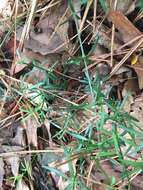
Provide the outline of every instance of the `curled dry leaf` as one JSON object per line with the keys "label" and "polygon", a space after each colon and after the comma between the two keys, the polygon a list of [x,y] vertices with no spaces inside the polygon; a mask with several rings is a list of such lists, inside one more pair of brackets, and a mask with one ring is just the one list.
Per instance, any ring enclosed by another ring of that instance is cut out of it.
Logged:
{"label": "curled dry leaf", "polygon": [[[55,168],[61,172],[66,175],[69,171],[69,164],[66,160],[63,153],[55,153],[54,151],[52,152],[47,153],[43,153],[39,155],[38,156],[38,161],[41,166],[46,169],[47,165],[48,166],[52,168]],[[56,182],[57,187],[60,189],[65,189],[66,187],[70,182],[67,180],[65,180],[60,176],[53,172],[52,173],[52,177],[53,177],[55,182]],[[74,169],[73,167],[74,170],[76,165],[77,160],[78,159],[75,159],[71,161],[73,165]],[[63,163],[65,164],[62,164]]]}
{"label": "curled dry leaf", "polygon": [[115,11],[110,11],[108,15],[108,20],[112,22],[118,30],[121,35],[121,39],[122,39],[124,43],[128,42],[139,36],[143,35],[142,34],[132,23],[132,22],[129,21],[127,17],[122,14],[121,12]]}

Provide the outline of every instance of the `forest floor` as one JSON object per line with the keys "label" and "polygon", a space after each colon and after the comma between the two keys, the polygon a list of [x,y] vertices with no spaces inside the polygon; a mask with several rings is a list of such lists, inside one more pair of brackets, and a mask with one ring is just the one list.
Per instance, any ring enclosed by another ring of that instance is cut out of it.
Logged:
{"label": "forest floor", "polygon": [[97,190],[143,190],[143,98],[143,0],[23,0],[0,0],[0,190]]}

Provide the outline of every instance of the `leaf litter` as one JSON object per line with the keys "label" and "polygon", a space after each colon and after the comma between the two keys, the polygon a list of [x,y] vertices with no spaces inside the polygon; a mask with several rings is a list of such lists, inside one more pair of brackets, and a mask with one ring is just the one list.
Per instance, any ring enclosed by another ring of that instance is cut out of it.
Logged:
{"label": "leaf litter", "polygon": [[[47,1],[12,1],[0,1],[0,17],[1,21],[0,30],[1,41],[0,62],[0,89],[1,105],[0,138],[1,152],[0,165],[0,189],[14,189],[94,189],[142,189],[142,131],[142,117],[143,113],[142,98],[143,81],[142,76],[142,31],[140,27],[143,23],[142,16],[141,1],[123,0],[76,1],[55,0]],[[40,151],[47,151],[47,153],[40,153]]]}

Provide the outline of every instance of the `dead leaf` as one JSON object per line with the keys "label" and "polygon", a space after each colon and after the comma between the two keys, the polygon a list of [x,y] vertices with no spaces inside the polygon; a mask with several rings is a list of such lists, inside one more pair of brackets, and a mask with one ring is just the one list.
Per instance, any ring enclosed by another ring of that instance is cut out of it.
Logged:
{"label": "dead leaf", "polygon": [[65,45],[63,45],[67,42],[68,36],[68,22],[65,16],[66,15],[65,13],[67,9],[67,1],[64,0],[60,5],[51,11],[47,17],[39,21],[37,25],[35,26],[34,30],[30,32],[30,35],[29,39],[25,42],[24,46],[29,49],[33,51],[33,52],[37,52],[43,55],[45,55],[53,53],[60,53],[67,49]]}
{"label": "dead leaf", "polygon": [[142,33],[131,23],[133,22],[130,22],[126,16],[124,16],[121,12],[115,11],[110,11],[108,15],[108,20],[112,22],[115,26],[115,28],[117,28],[121,35],[122,36],[120,36],[123,41],[124,43],[125,41],[125,43],[130,41],[137,37],[142,35]]}
{"label": "dead leaf", "polygon": [[139,91],[139,89],[138,80],[135,78],[130,78],[132,79],[128,79],[124,84],[124,86],[122,92],[122,96],[124,97],[128,94],[130,93],[131,94],[135,96],[135,94],[136,96]]}
{"label": "dead leaf", "polygon": [[0,158],[0,190],[2,189],[3,179],[5,174],[4,167],[4,163],[2,158]]}
{"label": "dead leaf", "polygon": [[32,50],[33,52],[37,52],[43,55],[45,55],[53,53],[59,53],[65,50],[65,49],[66,48],[62,47],[57,50],[55,49],[63,45],[64,43],[64,41],[62,40],[57,32],[54,34],[50,42],[48,42],[49,37],[50,38],[54,31],[52,28],[48,28],[47,30],[42,33],[37,34],[33,32],[30,33],[30,37],[29,40],[24,43],[25,48]]}

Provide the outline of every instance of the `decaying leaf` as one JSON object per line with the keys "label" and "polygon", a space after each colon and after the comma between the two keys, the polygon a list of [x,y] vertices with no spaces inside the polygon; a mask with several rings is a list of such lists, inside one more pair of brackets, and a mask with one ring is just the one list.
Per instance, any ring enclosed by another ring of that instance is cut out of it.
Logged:
{"label": "decaying leaf", "polygon": [[121,12],[115,11],[110,11],[108,15],[108,20],[113,22],[112,23],[116,26],[114,27],[117,28],[121,35],[122,36],[120,36],[123,41],[124,43],[125,41],[125,43],[130,41],[137,37],[142,35],[142,33],[132,24],[133,23],[129,21],[127,17],[122,14]]}
{"label": "decaying leaf", "polygon": [[4,167],[4,163],[2,158],[0,158],[0,190],[2,190],[2,187],[4,175],[5,174]]}
{"label": "decaying leaf", "polygon": [[[46,55],[52,53],[60,53],[67,49],[65,45],[63,45],[67,42],[68,36],[67,37],[68,27],[68,23],[65,18],[65,13],[67,9],[67,2],[64,0],[56,9],[52,10],[47,17],[39,21],[37,25],[35,26],[34,30],[30,32],[30,36],[28,40],[25,43],[25,48],[27,48],[33,51],[33,52],[37,52],[43,55]],[[61,20],[58,19],[60,18]]]}
{"label": "decaying leaf", "polygon": [[[65,50],[65,48],[63,47],[59,47],[62,46],[64,43],[64,41],[62,40],[57,32],[53,35],[53,37],[49,43],[48,41],[52,35],[54,31],[52,28],[47,28],[47,30],[46,30],[41,33],[37,34],[33,32],[30,33],[30,37],[28,41],[25,42],[25,48],[32,50],[33,52],[37,52],[43,55],[54,53],[59,53]],[[58,49],[58,50],[55,49],[59,48]]]}
{"label": "decaying leaf", "polygon": [[136,96],[139,91],[139,89],[138,80],[135,78],[130,78],[132,79],[128,79],[124,84],[124,86],[122,91],[122,95],[124,98],[127,94],[131,94],[135,96],[135,94]]}

